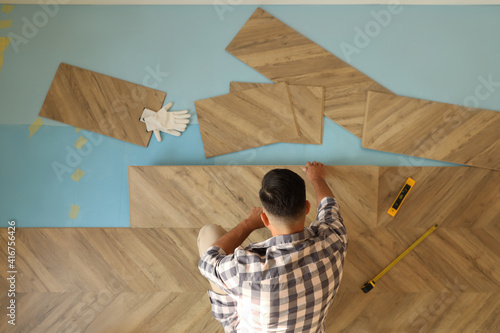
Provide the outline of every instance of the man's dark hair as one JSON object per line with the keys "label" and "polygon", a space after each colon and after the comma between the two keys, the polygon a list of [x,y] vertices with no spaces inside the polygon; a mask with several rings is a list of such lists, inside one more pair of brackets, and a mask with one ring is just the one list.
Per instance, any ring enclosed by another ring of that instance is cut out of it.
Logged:
{"label": "man's dark hair", "polygon": [[292,171],[287,169],[273,169],[266,174],[262,181],[262,187],[259,193],[260,200],[265,210],[272,215],[286,219],[293,219],[298,217],[305,212],[306,206],[306,195],[305,182],[299,175]]}

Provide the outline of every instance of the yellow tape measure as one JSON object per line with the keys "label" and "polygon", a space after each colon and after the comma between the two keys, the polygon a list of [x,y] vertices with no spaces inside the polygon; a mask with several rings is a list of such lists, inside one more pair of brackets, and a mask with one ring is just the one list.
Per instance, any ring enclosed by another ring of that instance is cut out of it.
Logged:
{"label": "yellow tape measure", "polygon": [[364,293],[369,292],[375,286],[375,282],[379,279],[386,273],[414,248],[428,236],[439,226],[435,224],[418,239],[411,245],[402,253],[371,280],[364,284],[361,288]]}
{"label": "yellow tape measure", "polygon": [[415,182],[412,178],[408,178],[406,182],[403,186],[398,195],[391,206],[388,211],[388,214],[394,217],[399,210],[402,204],[415,184]]}

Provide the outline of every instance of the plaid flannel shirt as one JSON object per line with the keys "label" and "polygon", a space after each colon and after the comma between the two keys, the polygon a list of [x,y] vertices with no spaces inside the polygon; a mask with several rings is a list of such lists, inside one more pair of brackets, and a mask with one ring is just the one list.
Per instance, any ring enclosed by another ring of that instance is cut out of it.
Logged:
{"label": "plaid flannel shirt", "polygon": [[320,202],[316,221],[299,233],[276,236],[265,241],[251,244],[247,248],[238,247],[233,254],[227,255],[221,248],[212,246],[202,256],[198,267],[203,275],[229,294],[221,295],[208,290],[214,316],[223,326],[226,332],[324,332],[324,324],[327,312],[338,289],[342,277],[344,260],[347,248],[347,234],[335,198],[327,197]]}

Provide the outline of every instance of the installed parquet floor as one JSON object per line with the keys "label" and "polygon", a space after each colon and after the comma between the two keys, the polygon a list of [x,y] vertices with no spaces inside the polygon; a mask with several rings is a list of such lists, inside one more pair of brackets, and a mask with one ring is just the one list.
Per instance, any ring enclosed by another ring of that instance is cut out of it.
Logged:
{"label": "installed parquet floor", "polygon": [[[180,229],[110,228],[27,228],[17,230],[16,239],[18,277],[17,286],[17,325],[13,327],[2,320],[0,324],[1,332],[180,332],[219,332],[219,324],[212,319],[206,290],[209,286],[206,280],[197,273],[198,252],[196,242],[199,229],[188,228]],[[5,260],[1,260],[1,291],[7,290]],[[7,306],[6,293],[2,292],[0,300],[3,309]],[[2,229],[0,234],[2,245],[7,243],[6,230]],[[6,247],[2,246],[0,253],[6,258]]]}
{"label": "installed parquet floor", "polygon": [[260,8],[258,8],[245,24],[226,48],[227,51],[274,82],[285,82],[296,85],[320,86],[325,87],[325,115],[355,135],[361,138],[362,134],[366,100],[366,95],[369,90],[384,92],[391,92],[370,78],[341,60],[323,48]]}
{"label": "installed parquet floor", "polygon": [[[86,229],[19,229],[17,233],[18,297],[18,325],[8,328],[5,320],[0,323],[1,332],[222,332],[221,326],[212,318],[206,290],[208,283],[198,274],[196,236],[202,225],[216,222],[229,229],[244,218],[251,207],[258,204],[257,192],[261,177],[274,166],[139,166],[129,168],[130,202],[132,228]],[[327,320],[327,332],[497,332],[500,328],[500,204],[499,171],[464,167],[422,167],[328,166],[327,179],[340,203],[342,215],[349,233],[349,246],[342,283]],[[385,275],[367,295],[359,287],[373,277],[434,223],[440,224],[438,229]],[[394,219],[385,212],[408,175],[417,183]],[[5,260],[0,265],[0,287],[7,289]],[[252,235],[252,242],[270,236],[263,232]],[[1,307],[7,304],[6,292],[0,295]],[[308,184],[308,198],[314,204],[312,189]],[[1,229],[2,244],[6,243],[6,229]],[[289,168],[302,174],[300,165]],[[6,256],[6,248],[1,246],[0,255]],[[308,221],[315,217],[310,213]]]}
{"label": "installed parquet floor", "polygon": [[480,109],[472,109],[460,106],[376,92],[369,92],[366,110],[366,115],[362,142],[362,146],[366,148],[468,165],[493,169],[500,169],[500,112]]}
{"label": "installed parquet floor", "polygon": [[139,120],[144,108],[155,110],[160,109],[166,96],[164,92],[118,79],[81,68],[61,63],[56,73],[39,114],[42,117],[48,118],[91,131],[135,144],[147,147],[151,136]]}

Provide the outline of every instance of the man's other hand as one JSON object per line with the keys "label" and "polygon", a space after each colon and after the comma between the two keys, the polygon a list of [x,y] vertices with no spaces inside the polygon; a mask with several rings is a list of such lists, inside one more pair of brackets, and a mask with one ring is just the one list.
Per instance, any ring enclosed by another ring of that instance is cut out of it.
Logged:
{"label": "man's other hand", "polygon": [[312,182],[325,179],[325,165],[322,163],[314,161],[315,162],[307,162],[306,166],[303,170],[306,174],[307,179]]}
{"label": "man's other hand", "polygon": [[245,223],[246,227],[253,231],[257,229],[264,228],[265,226],[261,218],[261,214],[263,213],[263,208],[261,207],[253,207],[250,212],[248,216],[243,222]]}

